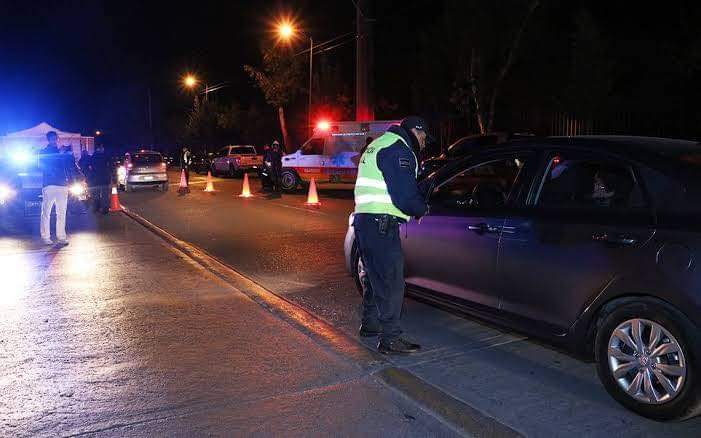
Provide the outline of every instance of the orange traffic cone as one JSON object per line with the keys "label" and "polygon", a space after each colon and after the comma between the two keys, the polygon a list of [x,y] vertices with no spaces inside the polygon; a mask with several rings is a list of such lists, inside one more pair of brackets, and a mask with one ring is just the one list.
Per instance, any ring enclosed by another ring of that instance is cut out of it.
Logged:
{"label": "orange traffic cone", "polygon": [[212,193],[215,192],[212,179],[211,171],[208,171],[206,187],[204,190],[204,192],[208,192]]}
{"label": "orange traffic cone", "polygon": [[247,173],[244,173],[244,178],[243,182],[242,191],[239,197],[247,198],[252,197],[252,195],[250,189],[249,181]]}
{"label": "orange traffic cone", "polygon": [[306,201],[305,205],[310,206],[319,207],[321,204],[318,197],[316,185],[315,180],[316,179],[312,177],[312,178],[309,189],[307,203]]}
{"label": "orange traffic cone", "polygon": [[110,205],[109,212],[118,212],[122,211],[122,207],[119,200],[118,195],[117,187],[113,186],[111,190],[111,200]]}
{"label": "orange traffic cone", "polygon": [[181,176],[178,192],[180,195],[190,193],[190,190],[188,186],[187,181],[184,168],[181,172]]}

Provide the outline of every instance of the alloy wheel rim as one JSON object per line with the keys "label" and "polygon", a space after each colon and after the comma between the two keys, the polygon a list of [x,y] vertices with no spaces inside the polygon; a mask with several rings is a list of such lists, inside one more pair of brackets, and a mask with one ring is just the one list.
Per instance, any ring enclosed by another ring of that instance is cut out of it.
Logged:
{"label": "alloy wheel rim", "polygon": [[680,393],[686,381],[687,369],[685,357],[682,346],[670,332],[657,322],[645,319],[635,318],[626,321],[618,325],[611,335],[608,345],[608,361],[610,370],[615,381],[624,392],[637,401],[647,404],[661,404],[669,402]]}

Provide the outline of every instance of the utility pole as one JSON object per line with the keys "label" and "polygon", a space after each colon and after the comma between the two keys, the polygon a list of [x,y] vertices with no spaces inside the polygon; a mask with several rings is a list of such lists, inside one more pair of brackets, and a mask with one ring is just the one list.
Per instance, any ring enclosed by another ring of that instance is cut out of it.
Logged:
{"label": "utility pole", "polygon": [[353,0],[356,7],[356,121],[369,121],[374,119],[374,105],[372,91],[373,52],[372,29],[372,21],[367,15],[371,9],[370,6],[371,0]]}

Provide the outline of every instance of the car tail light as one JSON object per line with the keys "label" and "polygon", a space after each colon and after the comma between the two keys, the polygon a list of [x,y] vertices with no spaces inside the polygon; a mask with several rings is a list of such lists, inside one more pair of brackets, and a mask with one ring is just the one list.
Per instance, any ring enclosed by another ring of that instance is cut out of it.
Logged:
{"label": "car tail light", "polygon": [[167,167],[167,163],[163,162],[162,161],[161,165],[163,169],[166,169]]}

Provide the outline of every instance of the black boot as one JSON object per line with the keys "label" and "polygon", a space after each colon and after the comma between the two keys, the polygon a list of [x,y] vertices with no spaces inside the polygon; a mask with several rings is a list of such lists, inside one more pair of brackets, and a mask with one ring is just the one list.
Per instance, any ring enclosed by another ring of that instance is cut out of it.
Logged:
{"label": "black boot", "polygon": [[417,352],[421,349],[420,345],[412,343],[401,338],[397,338],[392,340],[381,340],[378,344],[378,351],[382,354],[405,354]]}

